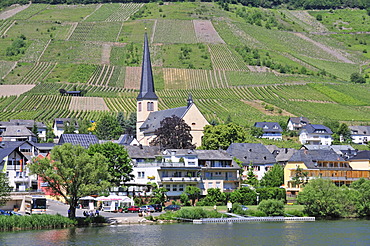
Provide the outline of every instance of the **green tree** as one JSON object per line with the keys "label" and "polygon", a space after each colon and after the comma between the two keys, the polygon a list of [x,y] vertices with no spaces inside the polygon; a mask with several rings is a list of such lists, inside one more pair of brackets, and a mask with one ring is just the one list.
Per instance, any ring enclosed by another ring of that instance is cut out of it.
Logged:
{"label": "green tree", "polygon": [[188,196],[190,200],[191,198],[192,204],[193,207],[195,204],[195,200],[199,198],[201,192],[200,188],[199,188],[195,186],[186,186],[185,192]]}
{"label": "green tree", "polygon": [[69,217],[74,218],[76,213],[77,202],[81,197],[97,193],[107,189],[111,185],[109,184],[110,176],[108,172],[108,166],[107,159],[99,153],[96,153],[92,156],[87,153],[86,149],[78,145],[74,145],[67,143],[60,146],[55,146],[51,152],[50,158],[35,158],[29,166],[30,169],[33,174],[37,174],[43,181],[48,183],[49,187],[54,194],[61,196],[65,199],[69,206]]}
{"label": "green tree", "polygon": [[276,163],[273,167],[266,172],[260,182],[262,186],[269,187],[280,187],[283,183],[284,185],[284,169],[281,165],[277,164]]}
{"label": "green tree", "polygon": [[128,120],[126,120],[125,127],[126,127],[125,129],[125,133],[130,135],[132,136],[136,136],[136,127],[137,117],[136,113],[131,113]]}
{"label": "green tree", "polygon": [[253,127],[255,126],[251,127],[250,131],[250,135],[254,136],[254,137],[258,138],[262,137],[263,133],[264,133],[262,128],[258,127]]}
{"label": "green tree", "polygon": [[370,216],[370,180],[367,180],[362,178],[352,183],[350,187],[355,190],[359,192],[358,195],[356,204],[357,208],[357,212],[359,216]]}
{"label": "green tree", "polygon": [[36,123],[37,122],[35,122],[32,128],[31,132],[36,136],[37,140],[37,142],[40,142],[40,139],[37,126]]}
{"label": "green tree", "polygon": [[171,117],[167,117],[160,122],[160,126],[155,132],[156,136],[150,144],[154,146],[159,146],[164,149],[188,149],[196,147],[191,143],[193,137],[190,133],[191,129],[189,125],[186,124],[184,120],[174,115]]}
{"label": "green tree", "polygon": [[259,184],[259,182],[254,173],[253,166],[251,162],[248,167],[247,178],[247,179],[242,182],[250,185],[253,187],[257,187]]}
{"label": "green tree", "polygon": [[122,129],[122,132],[125,132],[126,130],[126,122],[125,117],[123,112],[119,112],[117,116],[117,120]]}
{"label": "green tree", "polygon": [[207,206],[214,205],[224,205],[226,204],[226,200],[227,198],[225,193],[221,192],[222,191],[218,188],[211,188],[207,189],[207,194],[205,198],[201,201],[206,204],[203,205],[209,205]]}
{"label": "green tree", "polygon": [[286,201],[286,192],[284,188],[272,187],[264,187],[262,188],[258,188],[257,187],[256,192],[259,193],[259,200],[261,201],[270,199]]}
{"label": "green tree", "polygon": [[204,134],[202,140],[202,144],[201,148],[204,149],[216,150],[221,148],[222,149],[227,149],[231,143],[244,143],[247,139],[247,134],[245,129],[234,123],[230,123],[226,125],[215,125],[217,126],[208,125],[204,127]]}
{"label": "green tree", "polygon": [[298,202],[304,205],[304,211],[308,214],[312,216],[319,217],[324,217],[328,216],[333,217],[338,217],[342,216],[343,208],[341,202],[340,188],[336,186],[331,180],[319,178],[310,181],[298,195]]}
{"label": "green tree", "polygon": [[284,204],[283,201],[277,200],[270,199],[261,201],[257,209],[263,212],[268,216],[283,216],[285,212],[284,208]]}
{"label": "green tree", "polygon": [[245,205],[253,205],[257,203],[257,195],[255,191],[254,191],[248,187],[240,187],[242,188],[233,191],[230,195],[230,201],[233,203],[237,203]]}
{"label": "green tree", "polygon": [[64,124],[64,132],[62,133],[67,134],[75,134],[76,128],[76,122],[73,118],[71,121],[65,121]]}
{"label": "green tree", "polygon": [[118,139],[119,137],[123,132],[121,127],[116,117],[112,116],[113,115],[105,114],[98,122],[96,128],[96,134],[99,139],[103,139],[107,140]]}
{"label": "green tree", "polygon": [[152,198],[151,199],[151,203],[156,204],[161,204],[163,207],[166,200],[166,192],[168,192],[167,189],[162,187],[163,188],[157,188],[153,190]]}
{"label": "green tree", "polygon": [[308,172],[303,171],[303,169],[298,166],[295,172],[295,176],[292,179],[292,183],[297,186],[304,186],[308,181]]}
{"label": "green tree", "polygon": [[1,206],[5,205],[8,200],[9,200],[9,196],[12,189],[9,185],[8,179],[5,173],[1,173],[0,171],[0,206]]}
{"label": "green tree", "polygon": [[90,133],[89,129],[92,125],[91,121],[86,119],[82,120],[79,120],[78,122],[79,128],[78,130],[79,134],[88,134]]}
{"label": "green tree", "polygon": [[131,161],[127,152],[125,148],[119,144],[110,142],[108,142],[101,144],[97,144],[91,145],[88,149],[88,153],[93,156],[95,153],[99,153],[103,155],[107,159],[108,167],[108,171],[111,177],[109,181],[111,184],[117,187],[121,186],[124,183],[129,181],[133,179],[134,175],[132,174],[133,168]]}
{"label": "green tree", "polygon": [[348,126],[344,123],[341,123],[336,133],[340,136],[342,136],[343,140],[343,142],[347,143],[351,143],[352,141],[351,135],[351,131]]}
{"label": "green tree", "polygon": [[180,200],[183,205],[186,206],[190,206],[189,198],[187,194],[184,192],[180,195]]}
{"label": "green tree", "polygon": [[48,125],[46,131],[46,142],[51,143],[53,142],[55,137],[56,137],[54,133],[53,129],[51,125]]}
{"label": "green tree", "polygon": [[366,83],[366,79],[363,77],[357,72],[353,73],[350,76],[350,81],[354,83]]}

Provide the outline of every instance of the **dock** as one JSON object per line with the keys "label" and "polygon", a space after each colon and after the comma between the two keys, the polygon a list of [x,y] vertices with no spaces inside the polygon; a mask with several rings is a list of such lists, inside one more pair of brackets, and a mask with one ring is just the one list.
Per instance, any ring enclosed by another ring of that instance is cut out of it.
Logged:
{"label": "dock", "polygon": [[208,218],[193,220],[191,221],[195,224],[212,223],[233,223],[254,222],[267,222],[288,221],[315,221],[315,217],[284,217],[280,216],[278,217],[241,217],[221,218]]}

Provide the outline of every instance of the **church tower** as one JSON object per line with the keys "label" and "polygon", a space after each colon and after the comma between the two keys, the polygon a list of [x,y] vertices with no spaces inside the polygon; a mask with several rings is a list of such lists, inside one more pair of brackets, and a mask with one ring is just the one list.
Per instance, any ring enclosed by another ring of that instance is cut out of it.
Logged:
{"label": "church tower", "polygon": [[140,92],[137,98],[137,118],[136,129],[137,135],[136,137],[139,142],[144,138],[144,134],[140,132],[140,128],[151,112],[158,111],[158,98],[156,94],[155,95],[153,76],[149,50],[148,39],[147,35],[145,32],[144,41],[144,48],[142,66],[141,83],[140,88]]}

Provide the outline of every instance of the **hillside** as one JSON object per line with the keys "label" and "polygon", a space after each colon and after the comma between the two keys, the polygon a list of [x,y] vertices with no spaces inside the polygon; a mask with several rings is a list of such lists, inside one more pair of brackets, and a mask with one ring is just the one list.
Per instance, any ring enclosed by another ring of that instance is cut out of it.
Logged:
{"label": "hillside", "polygon": [[[307,116],[312,122],[320,123],[328,119],[348,122],[350,124],[368,124],[370,120],[370,17],[366,10],[350,9],[311,11],[301,10],[281,10],[244,7],[240,5],[221,5],[214,3],[186,3],[124,3],[77,5],[59,5],[37,4],[6,9],[0,15],[0,120],[18,119],[34,119],[49,122],[56,117],[75,117],[97,121],[103,114],[130,113],[136,111],[136,98],[140,82],[143,36],[146,31],[149,37],[155,83],[160,109],[184,106],[189,92],[208,121],[225,122],[229,117],[234,122],[248,127],[256,121],[279,121],[291,116]],[[86,91],[84,97],[60,96],[59,89]],[[357,72],[368,80],[363,84],[350,83],[350,75]]]}

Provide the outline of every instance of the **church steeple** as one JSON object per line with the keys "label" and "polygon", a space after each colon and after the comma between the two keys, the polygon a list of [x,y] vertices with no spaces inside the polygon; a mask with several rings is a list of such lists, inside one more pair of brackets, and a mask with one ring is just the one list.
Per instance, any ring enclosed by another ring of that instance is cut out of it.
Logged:
{"label": "church steeple", "polygon": [[158,99],[157,95],[155,94],[154,85],[150,55],[148,41],[147,33],[145,33],[144,42],[144,48],[142,66],[142,74],[141,79],[140,92],[137,98],[138,99],[145,100],[149,100]]}
{"label": "church steeple", "polygon": [[191,96],[190,92],[187,100],[187,107],[189,108],[193,103],[192,94]]}

